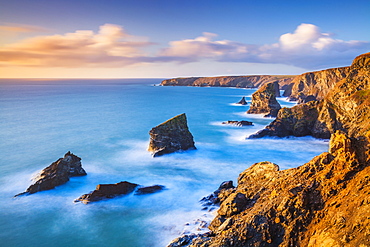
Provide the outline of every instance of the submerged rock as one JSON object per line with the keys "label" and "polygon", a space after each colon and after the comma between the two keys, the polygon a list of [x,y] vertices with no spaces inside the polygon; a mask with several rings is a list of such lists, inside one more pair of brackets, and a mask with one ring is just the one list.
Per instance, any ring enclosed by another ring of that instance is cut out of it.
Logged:
{"label": "submerged rock", "polygon": [[159,125],[151,129],[149,133],[150,135],[150,141],[148,151],[152,152],[154,158],[161,155],[183,150],[196,149],[194,142],[193,137],[188,128],[186,115],[185,113],[174,117]]}
{"label": "submerged rock", "polygon": [[278,112],[281,108],[280,104],[277,102],[276,97],[280,97],[279,88],[279,84],[276,82],[272,82],[265,85],[258,90],[254,93],[252,95],[252,102],[250,106],[250,109],[246,112],[249,114],[266,114],[265,117],[276,117]]}
{"label": "submerged rock", "polygon": [[164,188],[165,190],[165,186],[159,185],[152,185],[154,186],[141,187],[136,190],[135,195],[142,195],[155,193],[163,190]]}
{"label": "submerged rock", "polygon": [[235,104],[247,105],[248,104],[246,100],[245,101],[245,97],[241,97],[243,98],[238,102]]}
{"label": "submerged rock", "polygon": [[85,204],[92,202],[106,199],[113,198],[120,195],[124,195],[132,193],[139,185],[125,181],[122,182],[114,184],[101,184],[97,185],[95,190],[87,194],[82,195],[82,196],[75,200],[75,203],[79,201]]}
{"label": "submerged rock", "polygon": [[30,194],[35,193],[41,191],[48,190],[52,189],[69,181],[70,177],[77,176],[82,176],[87,175],[85,171],[82,167],[81,160],[82,159],[68,151],[63,157],[54,162],[49,166],[42,170],[38,176],[34,179],[35,183],[30,186],[26,191],[15,196],[26,194]]}
{"label": "submerged rock", "polygon": [[228,120],[230,121],[222,122],[222,124],[234,125],[242,127],[243,126],[252,126],[253,124],[253,122],[243,120],[239,121],[238,121]]}

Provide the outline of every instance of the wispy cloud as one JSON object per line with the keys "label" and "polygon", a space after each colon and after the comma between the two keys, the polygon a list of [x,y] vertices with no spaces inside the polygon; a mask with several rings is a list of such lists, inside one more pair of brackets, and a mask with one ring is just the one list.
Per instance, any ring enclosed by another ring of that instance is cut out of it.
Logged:
{"label": "wispy cloud", "polygon": [[140,62],[141,58],[146,56],[140,48],[151,45],[152,43],[145,41],[141,37],[137,37],[127,34],[120,25],[106,24],[101,26],[98,33],[88,30],[78,30],[73,33],[68,33],[63,35],[41,36],[30,38],[14,44],[7,45],[0,49],[0,64],[7,65],[29,66],[68,67],[88,67],[92,66],[113,67],[123,66],[134,63]]}
{"label": "wispy cloud", "polygon": [[29,25],[19,24],[8,23],[0,25],[0,30],[1,32],[16,33],[29,33],[44,32],[48,30],[42,27]]}
{"label": "wispy cloud", "polygon": [[11,65],[24,66],[55,67],[119,67],[141,63],[175,62],[187,63],[201,61],[205,59],[223,62],[243,62],[262,63],[285,64],[310,69],[348,64],[356,56],[370,50],[370,42],[353,40],[349,41],[335,39],[333,34],[323,33],[317,26],[310,24],[300,24],[294,32],[281,35],[278,43],[261,45],[248,44],[227,40],[217,40],[217,34],[204,32],[202,36],[192,39],[187,39],[175,41],[170,41],[168,47],[153,54],[144,53],[145,48],[153,44],[144,38],[130,35],[120,26],[111,24],[104,24],[96,34],[90,30],[80,30],[62,35],[42,36],[27,39],[20,42],[4,46],[0,50],[0,65],[7,66]]}

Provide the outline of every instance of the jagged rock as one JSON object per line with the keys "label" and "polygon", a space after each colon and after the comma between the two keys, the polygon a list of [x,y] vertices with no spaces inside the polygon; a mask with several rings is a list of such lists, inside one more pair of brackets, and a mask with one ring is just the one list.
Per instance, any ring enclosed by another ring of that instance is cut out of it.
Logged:
{"label": "jagged rock", "polygon": [[252,126],[253,124],[253,122],[243,120],[239,121],[238,121],[228,120],[230,121],[222,122],[222,124],[226,124],[240,126],[240,127],[245,126]]}
{"label": "jagged rock", "polygon": [[370,62],[370,52],[355,58],[351,66],[349,67],[350,71],[346,78],[336,83],[332,90],[328,92],[324,99],[317,101],[313,101],[295,106],[290,109],[282,109],[275,120],[263,130],[250,137],[275,136],[283,136],[294,135],[296,136],[309,135],[320,138],[328,138],[337,130],[341,130],[355,136],[360,136],[370,129]]}
{"label": "jagged rock", "polygon": [[34,179],[35,183],[30,186],[26,191],[15,196],[26,194],[30,194],[35,193],[41,191],[48,190],[52,189],[69,181],[70,177],[77,176],[82,176],[87,175],[81,164],[81,158],[75,155],[68,151],[63,158],[60,158],[49,166],[42,170],[38,176]]}
{"label": "jagged rock", "polygon": [[141,195],[150,194],[161,191],[161,190],[165,189],[165,187],[161,185],[152,185],[154,186],[141,187],[136,190],[135,195]]}
{"label": "jagged rock", "polygon": [[278,166],[269,162],[263,162],[255,164],[239,175],[238,185],[221,204],[218,214],[212,222],[209,228],[211,233],[194,235],[188,238],[182,235],[182,239],[187,239],[186,245],[175,245],[174,241],[171,246],[215,246],[231,247],[236,246],[309,246],[313,247],[330,246],[370,246],[370,219],[368,215],[370,208],[370,131],[359,137],[350,137],[343,132],[337,131],[331,138],[329,151],[317,156],[307,163],[296,168],[279,171]]}
{"label": "jagged rock", "polygon": [[75,200],[75,202],[79,202],[79,201],[85,204],[96,201],[113,198],[120,195],[124,195],[132,193],[139,185],[134,183],[126,182],[128,181],[124,181],[119,183],[113,184],[101,184],[97,185],[95,190],[87,194],[82,195],[82,196]]}
{"label": "jagged rock", "polygon": [[265,85],[258,90],[254,93],[252,95],[252,101],[250,107],[250,109],[246,112],[249,114],[257,114],[266,113],[265,117],[276,117],[278,112],[281,108],[280,104],[277,102],[276,97],[280,97],[279,88],[279,84],[275,81],[276,82],[269,83]]}
{"label": "jagged rock", "polygon": [[312,72],[305,73],[294,78],[291,83],[291,87],[286,89],[283,96],[289,96],[290,99],[294,101],[307,97],[309,95],[313,95],[318,100],[323,99],[334,87],[336,83],[345,78],[349,75],[350,67],[342,67],[338,68],[335,68]]}
{"label": "jagged rock", "polygon": [[243,98],[238,102],[235,104],[247,105],[248,104],[246,100],[245,101],[245,97],[241,97]]}
{"label": "jagged rock", "polygon": [[196,149],[194,143],[193,137],[188,128],[187,121],[185,113],[184,113],[168,120],[165,122],[151,129],[149,133],[150,135],[150,141],[148,151],[152,152],[154,157],[161,156],[161,155],[183,150]]}
{"label": "jagged rock", "polygon": [[252,76],[231,76],[209,77],[199,77],[181,78],[177,78],[165,80],[161,82],[161,86],[195,86],[204,87],[208,86],[213,87],[227,87],[250,88],[258,88],[268,83],[277,81],[282,87],[291,84],[293,79],[296,76],[286,75],[281,76],[261,75],[254,75]]}
{"label": "jagged rock", "polygon": [[231,181],[226,181],[222,183],[221,184],[218,189],[211,194],[205,197],[200,200],[201,203],[204,207],[204,209],[208,209],[209,206],[218,206],[220,202],[224,198],[230,193],[231,193],[232,189],[235,188],[233,184],[233,181],[229,180]]}
{"label": "jagged rock", "polygon": [[303,103],[307,103],[308,102],[317,100],[315,96],[314,95],[310,95],[306,96],[307,95],[301,95],[297,103],[299,104]]}

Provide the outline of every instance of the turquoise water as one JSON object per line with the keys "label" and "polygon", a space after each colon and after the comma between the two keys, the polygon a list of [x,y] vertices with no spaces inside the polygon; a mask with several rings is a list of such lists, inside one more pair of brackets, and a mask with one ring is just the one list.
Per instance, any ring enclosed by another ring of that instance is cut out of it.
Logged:
{"label": "turquoise water", "polygon": [[[211,220],[213,216],[201,210],[200,199],[215,190],[223,180],[237,180],[238,174],[254,163],[267,160],[276,163],[283,169],[298,166],[308,161],[314,156],[327,150],[327,142],[308,137],[298,138],[266,138],[247,141],[244,137],[261,129],[273,119],[256,115],[247,115],[248,106],[235,105],[243,95],[249,102],[254,89],[184,87],[168,87],[152,86],[160,83],[160,79],[124,80],[0,80],[0,246],[123,246],[128,247],[163,246],[183,232],[189,230],[196,219]],[[149,129],[180,113],[186,113],[190,130],[194,137],[197,150],[154,158],[147,152]],[[52,190],[21,197],[13,198],[15,194],[23,191],[32,183],[31,178],[44,168],[64,155],[68,150],[82,158],[82,164],[88,175],[71,179],[68,183]],[[167,189],[157,194],[138,196],[130,195],[86,205],[73,203],[74,199],[92,190],[100,183],[116,183],[122,180],[147,186],[157,184],[164,185]],[[254,122],[254,126],[243,127],[225,126],[220,123],[229,120],[248,120]],[[294,105],[280,97],[281,104],[288,106]]]}

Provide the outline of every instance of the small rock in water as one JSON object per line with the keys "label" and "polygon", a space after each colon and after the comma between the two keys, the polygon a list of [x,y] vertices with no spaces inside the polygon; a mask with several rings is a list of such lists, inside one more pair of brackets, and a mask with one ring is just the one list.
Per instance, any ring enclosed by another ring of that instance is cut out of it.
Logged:
{"label": "small rock in water", "polygon": [[36,193],[37,192],[52,189],[69,181],[70,177],[78,176],[82,176],[87,175],[85,171],[82,167],[81,160],[82,159],[68,151],[63,158],[60,158],[49,166],[42,170],[40,174],[35,178],[36,182],[30,186],[25,192],[15,195],[15,197],[20,195]]}
{"label": "small rock in water", "polygon": [[230,121],[222,122],[222,124],[234,125],[242,127],[245,126],[252,126],[253,124],[253,122],[243,120],[239,121],[238,121],[228,120]]}
{"label": "small rock in water", "polygon": [[243,98],[237,103],[235,104],[247,105],[248,104],[246,100],[245,101],[245,97],[241,97]]}
{"label": "small rock in water", "polygon": [[135,195],[141,195],[150,194],[161,191],[161,190],[165,189],[165,186],[159,185],[152,185],[154,186],[141,187],[136,190]]}

